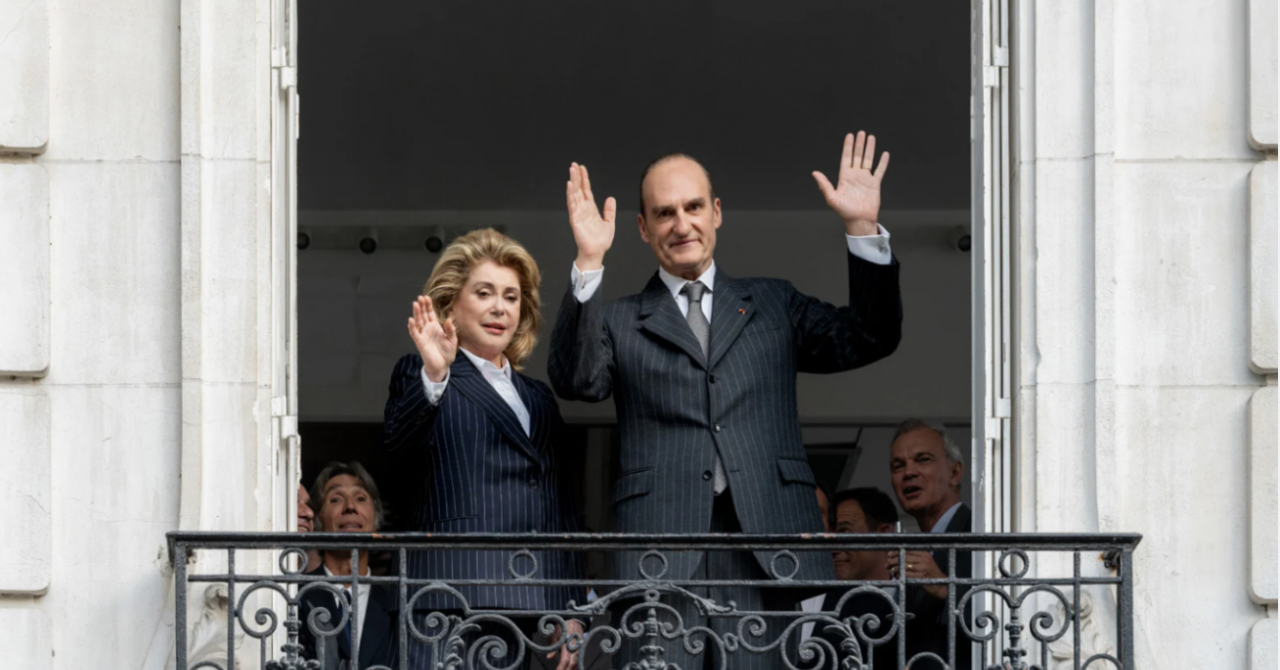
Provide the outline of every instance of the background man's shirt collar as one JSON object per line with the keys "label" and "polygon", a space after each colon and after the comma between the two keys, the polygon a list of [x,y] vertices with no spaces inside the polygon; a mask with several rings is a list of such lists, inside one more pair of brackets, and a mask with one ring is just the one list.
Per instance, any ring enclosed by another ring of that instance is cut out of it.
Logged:
{"label": "background man's shirt collar", "polygon": [[940,533],[947,532],[947,529],[951,521],[962,504],[961,502],[957,502],[945,512],[930,532],[933,533]]}

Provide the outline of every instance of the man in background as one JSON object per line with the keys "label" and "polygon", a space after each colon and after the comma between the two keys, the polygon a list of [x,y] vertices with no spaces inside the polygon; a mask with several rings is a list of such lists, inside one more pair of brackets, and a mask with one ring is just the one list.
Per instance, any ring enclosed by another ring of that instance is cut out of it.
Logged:
{"label": "man in background", "polygon": [[[961,500],[961,484],[965,469],[960,450],[941,424],[909,418],[897,427],[891,447],[890,470],[892,485],[902,509],[914,518],[924,533],[971,533],[971,510]],[[913,616],[907,627],[909,649],[934,653],[944,659],[948,658],[947,640],[950,615],[947,606],[947,584],[913,585],[907,587],[907,610]],[[909,579],[945,579],[952,570],[946,550],[905,552],[905,577]],[[960,621],[955,622],[955,669],[966,670],[972,667],[971,642],[964,636]],[[972,575],[971,554],[967,552],[956,552],[955,578],[968,578]],[[899,553],[891,550],[885,558],[885,567],[896,576],[899,565]],[[956,602],[968,591],[967,587],[956,587]],[[938,667],[925,662],[921,667]]]}
{"label": "man in background", "polygon": [[[321,661],[320,667],[340,670],[377,665],[391,667],[395,665],[397,632],[395,623],[396,599],[389,588],[378,584],[329,583],[330,588],[313,588],[301,596],[299,616],[304,621],[310,621],[314,609],[328,610],[332,626],[345,621],[344,630],[333,636],[315,636],[305,624],[300,631],[299,642],[304,648],[304,658]],[[312,490],[313,498],[318,501],[317,530],[323,532],[373,533],[381,527],[384,515],[382,501],[376,483],[359,462],[331,463],[318,475]],[[319,566],[306,574],[311,576],[328,577],[357,575],[366,578],[370,576],[368,551],[360,551],[357,561],[353,563],[351,549],[324,551]]]}
{"label": "man in background", "polygon": [[[298,487],[297,498],[296,527],[298,532],[309,533],[314,531],[314,512],[310,505],[310,495],[305,486],[300,483]],[[303,572],[308,572],[318,567],[320,561],[319,552],[314,549],[308,549],[306,564],[303,568]]]}

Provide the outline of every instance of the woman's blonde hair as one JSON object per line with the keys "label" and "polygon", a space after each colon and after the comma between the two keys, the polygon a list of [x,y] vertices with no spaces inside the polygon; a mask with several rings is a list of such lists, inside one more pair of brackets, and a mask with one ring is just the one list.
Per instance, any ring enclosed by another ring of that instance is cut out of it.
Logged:
{"label": "woman's blonde hair", "polygon": [[455,239],[442,253],[423,291],[431,300],[438,317],[444,319],[448,317],[472,270],[486,260],[515,271],[519,280],[521,296],[520,319],[511,341],[504,354],[516,369],[534,350],[540,323],[540,272],[532,256],[515,240],[491,228],[473,231]]}

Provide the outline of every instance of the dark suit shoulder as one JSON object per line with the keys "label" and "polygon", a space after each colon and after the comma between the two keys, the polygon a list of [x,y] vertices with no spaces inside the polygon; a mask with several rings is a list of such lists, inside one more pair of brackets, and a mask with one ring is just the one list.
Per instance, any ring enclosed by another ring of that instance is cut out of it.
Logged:
{"label": "dark suit shoulder", "polygon": [[423,363],[419,354],[415,353],[410,353],[402,356],[397,362],[395,368],[396,373],[401,374],[406,370],[411,370],[422,367]]}

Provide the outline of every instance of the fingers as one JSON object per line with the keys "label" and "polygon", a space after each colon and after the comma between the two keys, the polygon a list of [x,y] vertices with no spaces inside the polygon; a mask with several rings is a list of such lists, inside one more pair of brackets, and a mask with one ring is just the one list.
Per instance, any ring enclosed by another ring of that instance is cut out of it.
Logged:
{"label": "fingers", "polygon": [[815,171],[812,174],[817,184],[825,198],[829,200],[834,196],[835,189],[826,177],[820,172]]}
{"label": "fingers", "polygon": [[433,308],[433,303],[429,297],[424,295],[419,298],[422,305],[422,309],[425,323],[431,323],[437,320]]}
{"label": "fingers", "polygon": [[884,152],[881,157],[879,164],[873,174],[877,180],[883,179],[883,176],[888,166],[890,155],[888,152]]}
{"label": "fingers", "polygon": [[582,182],[578,164],[576,162],[571,164],[570,171],[570,181],[573,191],[579,193],[581,192]]}
{"label": "fingers", "polygon": [[854,135],[850,133],[846,135],[843,145],[840,167],[841,171],[845,170],[848,167],[852,166],[853,157]]}
{"label": "fingers", "polygon": [[616,198],[610,197],[606,199],[604,206],[603,219],[609,223],[614,223],[616,214],[617,207]]}
{"label": "fingers", "polygon": [[849,165],[856,170],[862,168],[862,161],[866,135],[864,131],[859,131],[856,136],[854,143],[852,161]]}
{"label": "fingers", "polygon": [[592,203],[596,202],[591,188],[589,174],[585,165],[581,165],[579,168],[581,175],[583,196]]}
{"label": "fingers", "polygon": [[865,152],[862,163],[863,167],[869,171],[872,169],[875,159],[875,136],[870,134],[867,138]]}

